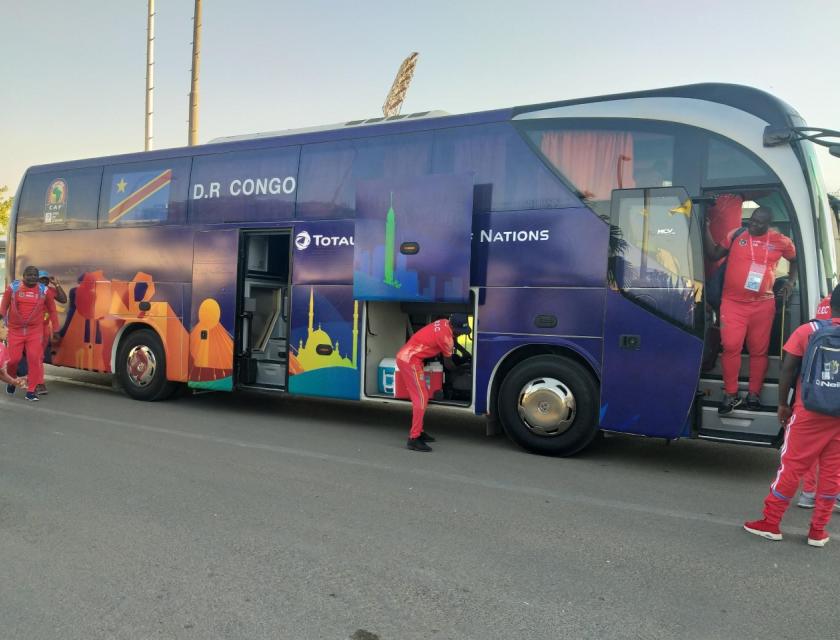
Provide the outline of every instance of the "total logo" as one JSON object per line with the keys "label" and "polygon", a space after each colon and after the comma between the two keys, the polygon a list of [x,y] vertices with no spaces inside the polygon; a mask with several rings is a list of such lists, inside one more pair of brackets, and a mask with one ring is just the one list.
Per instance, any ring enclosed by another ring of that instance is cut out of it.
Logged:
{"label": "total logo", "polygon": [[320,248],[325,248],[345,246],[354,246],[354,238],[351,236],[331,236],[319,234],[310,234],[308,231],[304,230],[295,235],[295,245],[298,250],[303,251],[313,245]]}
{"label": "total logo", "polygon": [[309,233],[305,230],[298,233],[295,238],[295,245],[298,250],[304,250],[308,248],[311,243],[311,237]]}

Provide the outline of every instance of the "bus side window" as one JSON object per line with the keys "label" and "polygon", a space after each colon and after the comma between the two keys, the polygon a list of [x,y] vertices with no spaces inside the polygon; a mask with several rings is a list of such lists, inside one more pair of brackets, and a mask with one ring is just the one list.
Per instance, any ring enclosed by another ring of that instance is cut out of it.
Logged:
{"label": "bus side window", "polygon": [[405,135],[377,137],[305,146],[301,154],[300,181],[297,204],[297,217],[304,219],[346,218],[355,216],[355,203],[356,185],[359,181],[381,179],[400,182],[431,174],[433,137],[429,132]]}
{"label": "bus side window", "polygon": [[694,324],[694,304],[699,283],[703,282],[702,261],[694,252],[691,229],[693,212],[686,193],[681,188],[616,190],[612,199],[611,236],[609,278],[612,284],[627,296],[643,305],[688,327]]}
{"label": "bus side window", "polygon": [[561,208],[580,205],[577,198],[544,164],[509,123],[501,123],[456,128],[437,131],[436,136],[433,169],[434,173],[473,173],[475,178],[474,211],[480,213],[494,211],[506,211]]}
{"label": "bus side window", "polygon": [[174,158],[166,160],[107,166],[104,171],[99,208],[99,227],[133,226],[155,224],[183,224],[186,220],[187,198],[189,184],[189,171],[191,162],[190,158]]}
{"label": "bus side window", "polygon": [[546,121],[527,125],[526,132],[534,144],[551,165],[576,187],[580,195],[594,211],[603,217],[609,215],[612,190],[617,189],[670,187],[674,179],[674,134],[646,131],[638,124],[628,126],[621,122],[606,126],[602,124],[585,122]]}
{"label": "bus side window", "polygon": [[17,221],[17,230],[22,232],[29,231],[46,231],[66,229],[77,229],[96,228],[97,212],[102,171],[101,167],[65,171],[58,173],[27,174],[23,187]]}

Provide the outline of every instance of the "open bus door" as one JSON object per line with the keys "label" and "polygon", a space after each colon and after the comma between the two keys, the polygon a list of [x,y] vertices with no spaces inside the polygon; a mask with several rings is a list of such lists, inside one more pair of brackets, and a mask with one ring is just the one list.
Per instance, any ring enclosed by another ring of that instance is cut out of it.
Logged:
{"label": "open bus door", "polygon": [[[472,174],[424,176],[402,181],[382,180],[362,182],[357,185],[354,241],[353,296],[365,306],[364,354],[365,358],[363,396],[394,397],[395,389],[380,379],[380,364],[391,362],[412,331],[435,318],[457,311],[472,314],[470,302],[470,265],[474,178]],[[471,393],[461,390],[472,387],[471,354],[467,354],[456,372],[447,372],[442,401],[469,405]]]}
{"label": "open bus door", "polygon": [[406,182],[379,180],[359,183],[357,189],[354,258],[354,297],[359,300],[432,302],[467,302],[469,297],[470,255],[472,218],[473,178],[471,174],[423,176]]}
{"label": "open bus door", "polygon": [[610,256],[608,270],[609,285],[606,296],[601,389],[600,427],[604,429],[669,438],[678,436],[684,432],[697,392],[703,352],[704,318],[702,298],[703,276],[702,223],[684,188],[662,188],[615,190],[611,205]]}

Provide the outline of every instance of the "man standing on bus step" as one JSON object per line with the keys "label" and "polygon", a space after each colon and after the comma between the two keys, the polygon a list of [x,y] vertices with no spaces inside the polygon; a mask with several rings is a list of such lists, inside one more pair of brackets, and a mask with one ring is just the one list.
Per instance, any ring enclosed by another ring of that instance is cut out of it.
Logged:
{"label": "man standing on bus step", "polygon": [[[58,333],[59,326],[54,299],[54,291],[38,282],[39,272],[35,266],[27,266],[23,273],[23,281],[15,280],[7,287],[0,310],[0,314],[4,319],[9,330],[8,341],[9,360],[8,373],[13,376],[17,375],[17,367],[25,348],[28,368],[28,385],[25,397],[28,401],[38,401],[38,396],[36,392],[37,385],[44,383],[43,354],[44,350],[43,341],[45,318],[48,314],[53,330],[53,339],[58,340]],[[6,392],[12,396],[17,388],[13,385],[7,385]]]}
{"label": "man standing on bus step", "polygon": [[[802,388],[808,384],[803,380],[797,386],[793,408],[789,404],[789,391],[795,382],[805,356],[813,345],[809,344],[815,332],[833,331],[818,324],[826,321],[811,321],[797,328],[784,346],[784,359],[780,375],[778,417],[786,429],[780,464],[776,477],[764,502],[763,519],[744,523],[744,530],[771,540],[781,540],[782,536],[779,525],[803,476],[818,462],[819,468],[815,504],[808,536],[808,545],[822,547],[830,540],[825,529],[831,517],[840,489],[840,418],[836,415],[840,405],[839,375],[836,358],[821,362],[816,358],[819,370],[825,376],[816,381],[822,395],[812,392],[820,407],[827,404],[824,412],[819,412],[805,407]],[[840,284],[831,293],[831,326],[840,326]],[[832,352],[829,342],[823,343],[826,353]],[[831,336],[828,340],[836,341],[837,337]],[[820,350],[812,350],[810,355]]]}
{"label": "man standing on bus step", "polygon": [[454,313],[448,319],[439,319],[418,330],[396,354],[397,373],[401,378],[402,385],[407,389],[412,403],[412,423],[406,447],[411,450],[426,452],[433,451],[427,444],[436,440],[423,430],[423,420],[429,397],[429,390],[425,383],[424,360],[440,355],[444,356],[444,364],[446,369],[454,368],[451,358],[456,336],[469,334],[470,330],[466,314]]}
{"label": "man standing on bus step", "polygon": [[707,225],[705,236],[706,255],[711,260],[718,260],[728,255],[728,263],[725,276],[720,313],[720,327],[723,352],[722,361],[724,396],[718,411],[722,415],[729,414],[744,402],[738,392],[738,379],[741,362],[741,353],[745,340],[750,355],[749,384],[746,406],[751,410],[761,409],[760,396],[768,364],[768,347],[775,311],[773,288],[776,267],[782,256],[790,262],[789,278],[779,293],[786,301],[794,289],[798,273],[795,248],[791,240],[777,231],[769,229],[773,213],[766,207],[760,207],[754,211],[748,223],[746,232],[736,229],[727,234],[726,247],[715,244]]}

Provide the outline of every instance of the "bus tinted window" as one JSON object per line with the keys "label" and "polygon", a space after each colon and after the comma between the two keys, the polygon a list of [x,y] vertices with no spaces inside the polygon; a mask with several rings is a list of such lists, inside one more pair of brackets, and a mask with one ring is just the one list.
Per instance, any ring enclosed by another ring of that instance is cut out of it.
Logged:
{"label": "bus tinted window", "polygon": [[66,229],[95,228],[96,224],[102,169],[96,168],[27,175],[23,187],[17,221],[17,230],[22,231],[37,231]]}
{"label": "bus tinted window", "polygon": [[436,138],[434,164],[434,173],[475,173],[474,211],[478,212],[567,207],[579,204],[577,200],[541,161],[522,139],[513,127],[506,123],[501,123],[438,131]]}
{"label": "bus tinted window", "polygon": [[297,188],[297,171],[300,147],[293,146],[266,150],[235,152],[195,157],[193,164],[190,191],[190,221],[194,223],[243,222],[258,222],[276,220],[287,220],[294,217],[295,195]]}
{"label": "bus tinted window", "polygon": [[702,264],[695,252],[691,240],[692,213],[685,192],[677,189],[636,189],[617,192],[612,211],[612,235],[609,280],[629,297],[687,327],[693,327],[693,302],[697,289],[697,283],[703,281]]}
{"label": "bus tinted window", "polygon": [[103,175],[99,214],[99,227],[130,226],[149,224],[182,224],[186,217],[186,203],[190,161],[187,157],[160,161],[136,163],[106,167]]}
{"label": "bus tinted window", "polygon": [[743,181],[775,181],[771,172],[758,160],[753,158],[745,151],[738,148],[733,144],[710,137],[708,147],[708,156],[705,175],[707,181],[724,180],[729,184],[733,179]]}
{"label": "bus tinted window", "polygon": [[619,126],[606,128],[585,127],[581,128],[568,123],[553,123],[539,123],[528,130],[528,135],[541,152],[562,175],[572,184],[596,211],[603,214],[608,213],[611,194],[614,189],[622,189],[648,187],[668,187],[673,184],[674,160],[674,135],[630,129]]}
{"label": "bus tinted window", "polygon": [[355,215],[355,185],[357,181],[381,178],[386,178],[400,181],[432,173],[432,154],[434,138],[429,132],[411,135],[392,136],[310,145],[304,148],[301,155],[300,186],[297,211],[299,218],[310,219],[351,217]]}

